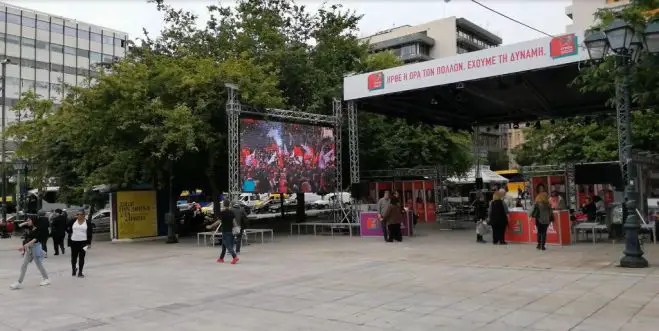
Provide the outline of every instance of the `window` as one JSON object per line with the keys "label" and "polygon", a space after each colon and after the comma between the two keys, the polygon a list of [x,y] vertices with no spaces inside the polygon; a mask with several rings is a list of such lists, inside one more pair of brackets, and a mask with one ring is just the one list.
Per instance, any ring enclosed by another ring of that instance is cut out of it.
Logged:
{"label": "window", "polygon": [[102,62],[102,54],[100,53],[94,52],[90,52],[90,63],[93,64]]}
{"label": "window", "polygon": [[36,87],[39,88],[44,89],[48,89],[49,87],[49,83],[47,82],[36,81]]}
{"label": "window", "polygon": [[6,38],[7,42],[8,43],[12,44],[16,44],[19,45],[20,43],[20,37],[12,35],[7,34]]}
{"label": "window", "polygon": [[36,43],[36,47],[39,49],[44,49],[44,50],[48,49],[48,42],[41,41],[37,40]]}
{"label": "window", "polygon": [[102,42],[102,36],[100,34],[92,32],[90,32],[90,39],[91,41]]}
{"label": "window", "polygon": [[36,27],[36,19],[34,18],[27,17],[23,16],[22,19],[22,25],[30,27]]}
{"label": "window", "polygon": [[76,49],[72,47],[66,46],[64,48],[64,53],[74,55],[76,55]]}
{"label": "window", "polygon": [[401,56],[406,56],[413,55],[417,54],[417,45],[415,44],[411,45],[408,45],[401,47]]}
{"label": "window", "polygon": [[51,63],[50,68],[51,71],[56,72],[63,72],[64,69],[63,66],[64,65],[56,64]]}
{"label": "window", "polygon": [[0,21],[6,21],[6,14],[3,10],[1,13],[0,11]]}
{"label": "window", "polygon": [[63,53],[64,49],[64,47],[62,45],[54,44],[51,43],[50,45],[50,49],[52,52]]}
{"label": "window", "polygon": [[115,45],[119,46],[123,48],[125,48],[125,40],[119,38],[115,38]]}
{"label": "window", "polygon": [[49,63],[38,61],[36,63],[36,69],[47,70],[49,70]]}
{"label": "window", "polygon": [[19,25],[21,25],[21,17],[18,15],[7,13],[7,22]]}
{"label": "window", "polygon": [[88,69],[78,68],[77,69],[77,75],[82,76],[89,76],[89,71]]}
{"label": "window", "polygon": [[51,27],[50,31],[52,32],[61,33],[59,34],[63,33],[63,25],[52,23],[51,22]]}
{"label": "window", "polygon": [[35,68],[36,66],[36,61],[34,60],[24,59],[22,59],[20,60],[21,66],[31,68]]}
{"label": "window", "polygon": [[103,57],[102,62],[105,63],[110,63],[114,62],[113,56],[111,55],[103,54]]}
{"label": "window", "polygon": [[8,76],[6,79],[7,84],[10,85],[16,86],[20,86],[21,83],[19,78],[13,77]]}
{"label": "window", "polygon": [[65,74],[76,75],[77,71],[76,68],[67,66],[64,66],[64,70],[63,70]]}
{"label": "window", "polygon": [[84,39],[87,40],[89,39],[89,32],[88,30],[84,30],[78,29],[78,38]]}
{"label": "window", "polygon": [[104,44],[113,45],[114,38],[111,36],[105,36],[104,34],[103,38],[103,42]]}
{"label": "window", "polygon": [[50,31],[50,23],[45,21],[39,20],[37,20],[36,24],[38,29],[46,31]]}
{"label": "window", "polygon": [[33,89],[35,86],[35,81],[31,80],[23,79],[21,81],[21,86],[23,91],[25,91],[28,89]]}
{"label": "window", "polygon": [[72,27],[65,26],[64,29],[64,34],[69,36],[76,37],[77,37],[77,33],[76,28],[72,28]]}
{"label": "window", "polygon": [[76,49],[77,56],[79,56],[87,58],[89,57],[89,53],[91,53],[87,50],[81,49]]}
{"label": "window", "polygon": [[23,46],[30,47],[36,47],[36,43],[34,39],[27,38],[23,37],[22,39],[21,37],[21,43]]}

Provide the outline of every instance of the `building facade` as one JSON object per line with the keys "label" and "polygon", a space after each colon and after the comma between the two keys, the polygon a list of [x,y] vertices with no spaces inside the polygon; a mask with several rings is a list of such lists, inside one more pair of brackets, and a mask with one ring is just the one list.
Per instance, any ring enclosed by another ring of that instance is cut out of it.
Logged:
{"label": "building facade", "polygon": [[470,52],[501,45],[502,39],[491,32],[463,18],[449,17],[414,26],[406,25],[382,31],[361,39],[369,44],[369,49],[373,52],[390,50],[400,57],[405,63],[413,63]]}
{"label": "building facade", "polygon": [[597,22],[595,15],[599,9],[612,9],[621,8],[630,3],[630,0],[572,0],[572,4],[566,7],[565,10],[566,15],[572,20],[572,24],[566,26],[566,33],[576,33],[588,30],[590,28]]}
{"label": "building facade", "polygon": [[[88,78],[96,75],[95,64],[110,63],[126,55],[128,38],[126,33],[74,20],[0,3],[0,60],[9,59],[6,69],[6,96],[5,105],[7,109],[15,105],[21,95],[31,89],[43,97],[50,98],[58,105],[64,94],[66,85],[77,86],[89,83]],[[6,115],[7,124],[16,119],[14,113],[7,110]]]}

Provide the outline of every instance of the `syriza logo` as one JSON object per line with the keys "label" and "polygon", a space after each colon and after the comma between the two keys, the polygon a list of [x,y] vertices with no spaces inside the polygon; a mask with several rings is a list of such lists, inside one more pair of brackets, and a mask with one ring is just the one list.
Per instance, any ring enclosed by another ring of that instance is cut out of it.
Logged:
{"label": "syriza logo", "polygon": [[550,56],[554,59],[578,54],[578,46],[577,37],[573,34],[564,35],[552,38],[550,45]]}
{"label": "syriza logo", "polygon": [[383,73],[381,72],[376,72],[378,73],[373,73],[368,76],[367,81],[367,86],[369,91],[384,89],[385,85],[385,77]]}

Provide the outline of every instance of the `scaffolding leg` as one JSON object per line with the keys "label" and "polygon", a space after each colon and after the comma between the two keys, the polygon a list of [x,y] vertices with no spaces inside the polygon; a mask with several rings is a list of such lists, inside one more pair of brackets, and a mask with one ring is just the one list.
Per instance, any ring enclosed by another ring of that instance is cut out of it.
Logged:
{"label": "scaffolding leg", "polygon": [[239,100],[237,86],[227,83],[228,95],[226,106],[228,133],[227,141],[228,155],[228,175],[229,195],[233,201],[237,201],[241,192],[240,185],[240,180],[239,137],[239,120],[241,109],[241,105]]}
{"label": "scaffolding leg", "polygon": [[[348,135],[349,141],[348,146],[349,150],[350,180],[351,186],[355,185],[359,185],[360,181],[359,167],[359,156],[358,123],[357,109],[354,101],[350,101],[347,103],[348,121]],[[359,201],[355,201],[351,206],[352,222],[359,222],[359,216],[358,212],[359,208]]]}

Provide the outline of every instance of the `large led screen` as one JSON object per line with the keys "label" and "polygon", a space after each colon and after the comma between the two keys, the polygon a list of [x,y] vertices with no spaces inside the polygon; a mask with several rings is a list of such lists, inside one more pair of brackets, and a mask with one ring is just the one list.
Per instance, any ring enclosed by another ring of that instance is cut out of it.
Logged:
{"label": "large led screen", "polygon": [[335,187],[335,143],[333,129],[326,127],[250,119],[241,119],[240,126],[240,169],[242,188],[242,192],[269,193],[277,192],[286,193],[304,192],[323,193],[333,192]]}

